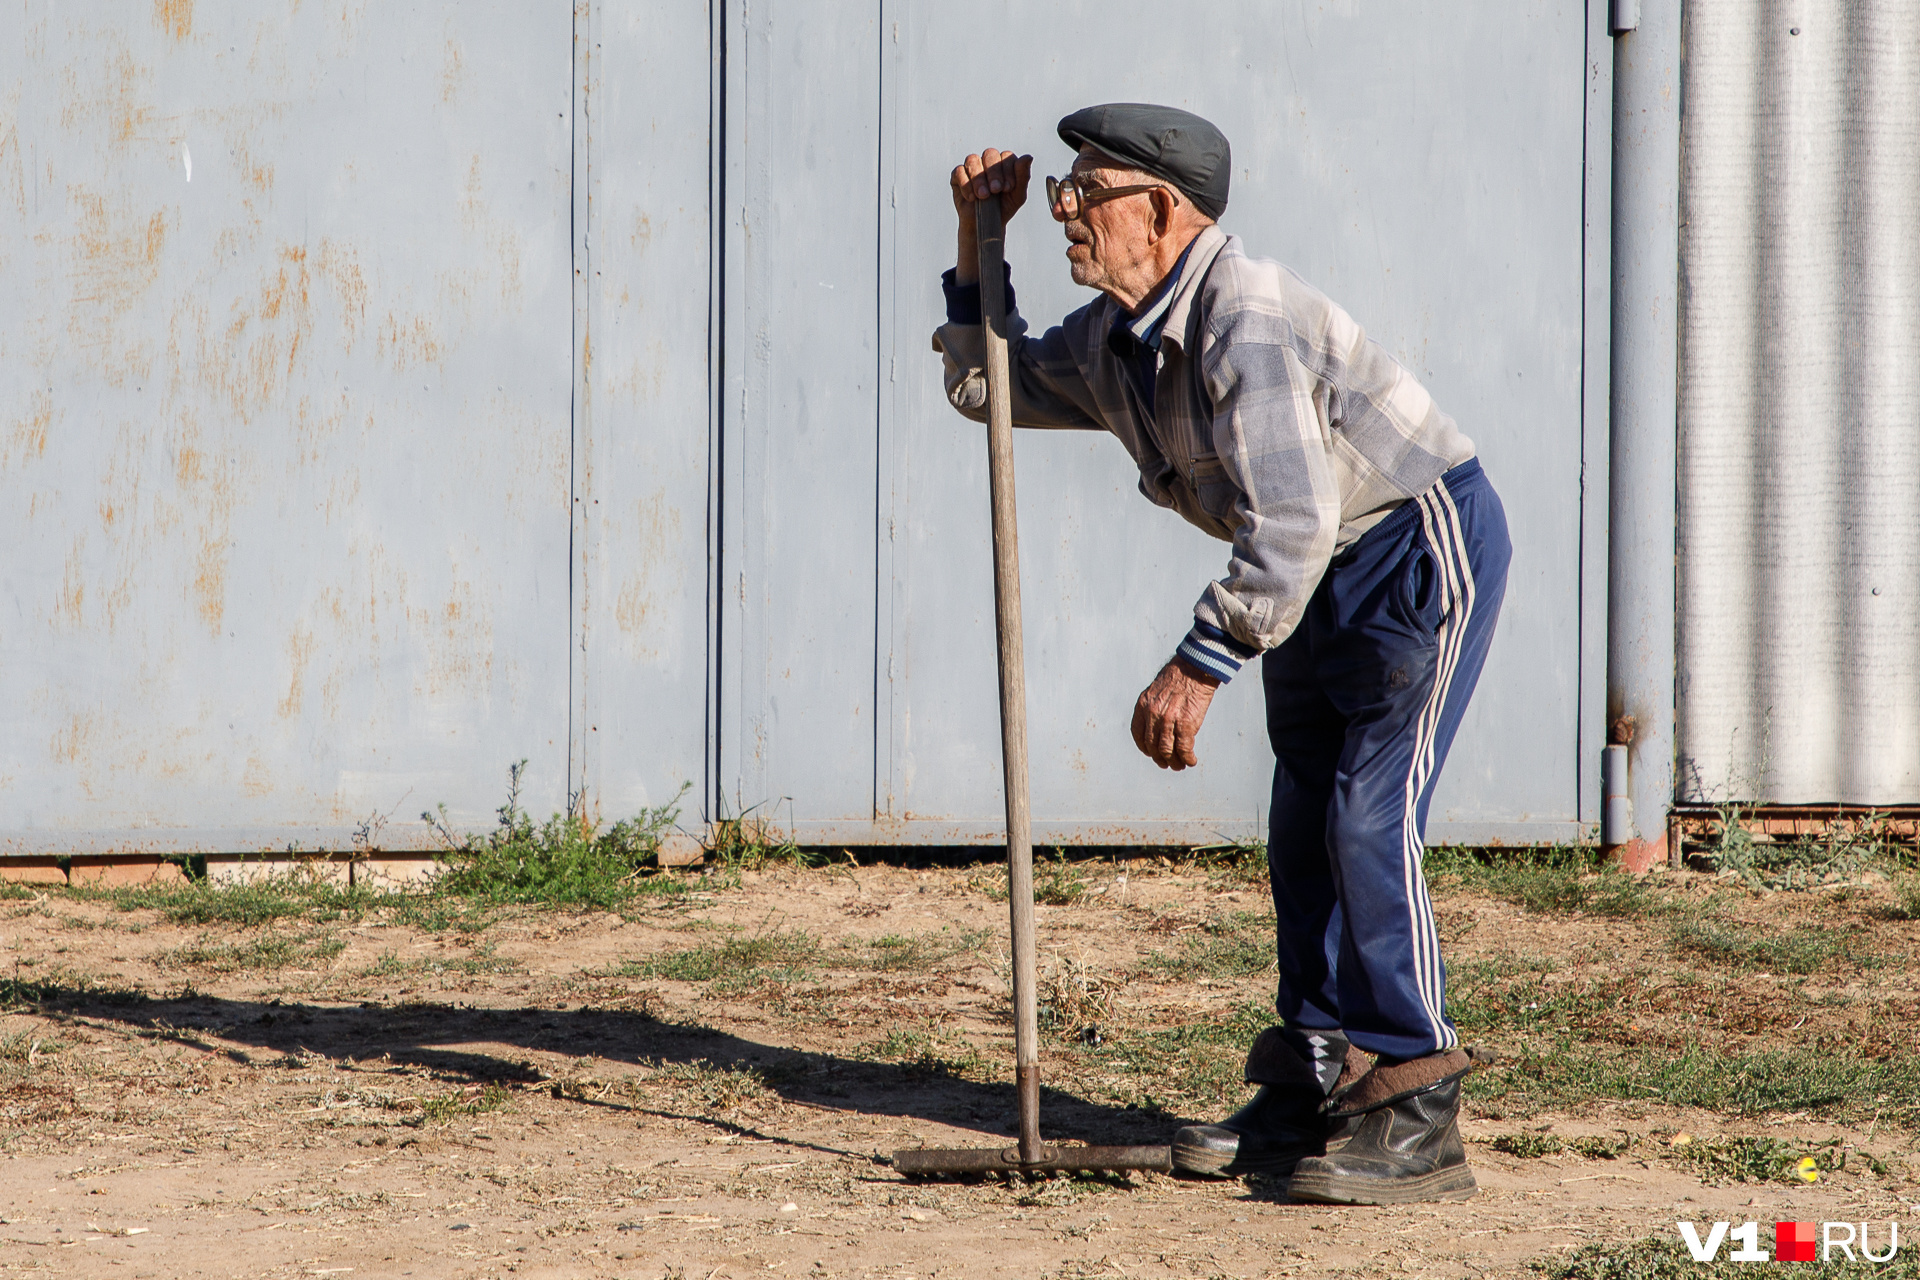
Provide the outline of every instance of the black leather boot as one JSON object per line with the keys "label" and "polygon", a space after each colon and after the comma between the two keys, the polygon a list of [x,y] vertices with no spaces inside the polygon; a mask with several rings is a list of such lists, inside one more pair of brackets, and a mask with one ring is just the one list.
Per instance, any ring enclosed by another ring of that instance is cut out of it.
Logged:
{"label": "black leather boot", "polygon": [[1292,1199],[1337,1204],[1397,1204],[1470,1198],[1478,1187],[1467,1163],[1457,1124],[1461,1083],[1471,1066],[1466,1054],[1456,1051],[1374,1069],[1330,1113],[1333,1118],[1353,1122],[1353,1133],[1338,1151],[1299,1160],[1287,1189]]}
{"label": "black leather boot", "polygon": [[1324,1153],[1330,1135],[1345,1122],[1330,1120],[1326,1112],[1326,1096],[1340,1076],[1349,1045],[1340,1033],[1268,1028],[1257,1037],[1247,1059],[1246,1080],[1261,1087],[1248,1104],[1218,1124],[1185,1126],[1173,1138],[1173,1163],[1177,1171],[1229,1177],[1252,1173],[1286,1175],[1302,1158]]}

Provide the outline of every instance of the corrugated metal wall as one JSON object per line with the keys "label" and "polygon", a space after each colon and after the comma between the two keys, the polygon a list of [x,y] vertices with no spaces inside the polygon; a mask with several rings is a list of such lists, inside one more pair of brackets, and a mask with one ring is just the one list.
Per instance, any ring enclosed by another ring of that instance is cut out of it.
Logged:
{"label": "corrugated metal wall", "polygon": [[[1042,173],[1066,167],[1052,121],[1089,100],[1157,97],[1209,113],[1233,136],[1238,164],[1228,228],[1326,288],[1423,377],[1473,438],[1506,498],[1518,548],[1500,640],[1433,813],[1443,838],[1564,839],[1591,819],[1601,691],[1598,553],[1604,466],[1606,40],[1580,2],[1476,14],[1400,2],[1365,10],[1246,0],[1139,42],[1163,10],[1143,2],[1025,6],[1010,0],[604,4],[173,3],[64,8],[31,0],[0,38],[0,623],[0,850],[342,846],[370,819],[385,846],[424,843],[416,812],[444,800],[460,823],[485,825],[512,759],[531,757],[529,805],[557,808],[571,789],[616,816],[695,784],[689,820],[760,808],[817,840],[990,839],[999,816],[983,442],[945,406],[928,341],[953,243],[945,173],[964,150],[993,140],[1034,150]],[[1135,754],[1125,728],[1135,692],[1166,657],[1223,549],[1138,497],[1126,456],[1110,439],[1021,439],[1036,822],[1041,840],[1197,839],[1258,831],[1270,769],[1253,672],[1217,702],[1198,774],[1163,775]],[[1040,321],[1079,305],[1037,204],[1014,224],[1021,306]],[[955,67],[990,32],[992,61]]]}
{"label": "corrugated metal wall", "polygon": [[1920,802],[1920,7],[1907,0],[1688,0],[1683,98],[1679,669],[1680,799],[1884,804]]}

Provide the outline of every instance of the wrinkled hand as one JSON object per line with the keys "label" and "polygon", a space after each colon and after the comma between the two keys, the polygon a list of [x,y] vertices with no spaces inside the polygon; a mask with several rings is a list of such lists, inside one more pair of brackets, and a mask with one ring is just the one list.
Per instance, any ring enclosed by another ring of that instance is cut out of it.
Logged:
{"label": "wrinkled hand", "polygon": [[1177,657],[1166,665],[1137,700],[1132,721],[1132,736],[1139,749],[1161,767],[1180,770],[1199,764],[1194,743],[1220,682]]}
{"label": "wrinkled hand", "polygon": [[961,284],[975,283],[978,275],[978,254],[973,205],[997,194],[1004,219],[1010,220],[1026,201],[1032,166],[1032,156],[987,147],[982,153],[968,155],[950,174],[950,187],[959,225],[959,240],[955,279]]}

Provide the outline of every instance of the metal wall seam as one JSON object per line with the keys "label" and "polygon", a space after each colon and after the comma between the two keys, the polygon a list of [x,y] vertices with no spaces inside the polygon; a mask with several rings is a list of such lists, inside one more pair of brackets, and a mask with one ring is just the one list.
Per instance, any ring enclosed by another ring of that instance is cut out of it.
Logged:
{"label": "metal wall seam", "polygon": [[904,601],[900,587],[905,568],[905,546],[896,534],[903,520],[905,495],[898,481],[903,410],[899,373],[901,347],[896,274],[899,225],[895,187],[898,181],[898,140],[901,132],[900,29],[905,0],[876,0],[879,21],[877,71],[879,79],[878,155],[876,201],[878,207],[875,378],[876,441],[875,648],[873,708],[874,762],[873,815],[879,821],[894,815],[897,771],[901,762],[899,712],[894,696],[896,674],[902,655]]}
{"label": "metal wall seam", "polygon": [[709,2],[708,284],[707,313],[708,391],[708,461],[705,529],[706,579],[703,596],[705,604],[704,701],[702,764],[699,798],[699,821],[708,825],[721,817],[722,613],[724,551],[723,446],[728,372],[726,335],[727,253],[731,221],[728,211],[728,65],[729,7],[720,0]]}
{"label": "metal wall seam", "polygon": [[1577,819],[1587,828],[1601,818],[1597,760],[1606,739],[1607,618],[1611,309],[1613,52],[1608,0],[1590,0],[1587,7],[1583,250],[1582,279],[1580,612],[1578,714],[1575,729]]}
{"label": "metal wall seam", "polygon": [[750,286],[765,270],[750,252],[748,189],[748,120],[760,96],[748,97],[750,75],[764,75],[765,56],[756,57],[743,4],[719,0],[725,35],[724,100],[728,104],[721,141],[723,189],[725,193],[721,316],[722,400],[719,424],[717,631],[714,660],[716,668],[715,807],[710,818],[716,821],[739,815],[743,743],[749,736],[749,713],[743,699],[742,650],[746,582],[744,551],[745,480],[743,439],[748,421],[749,367],[745,327]]}
{"label": "metal wall seam", "polygon": [[567,776],[569,801],[585,794],[591,776],[589,660],[593,533],[589,517],[592,468],[587,455],[592,448],[591,411],[591,159],[592,0],[576,0],[573,7],[571,145],[571,223],[570,230],[573,312],[572,344],[573,370],[569,457],[570,527],[569,553],[568,722]]}

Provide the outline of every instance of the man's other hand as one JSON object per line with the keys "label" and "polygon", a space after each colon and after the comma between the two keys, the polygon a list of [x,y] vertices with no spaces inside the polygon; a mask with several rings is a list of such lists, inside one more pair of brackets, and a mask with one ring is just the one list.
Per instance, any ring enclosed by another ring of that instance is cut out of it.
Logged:
{"label": "man's other hand", "polygon": [[1137,747],[1161,767],[1180,770],[1199,764],[1194,744],[1219,682],[1177,657],[1167,664],[1137,700],[1132,721],[1132,734]]}
{"label": "man's other hand", "polygon": [[1004,218],[1010,220],[1026,201],[1032,166],[1032,155],[1020,156],[1013,152],[989,147],[980,153],[968,155],[952,172],[950,179],[951,192],[959,223],[959,240],[955,280],[962,285],[976,282],[978,277],[978,253],[973,208],[974,204],[997,195]]}

